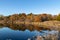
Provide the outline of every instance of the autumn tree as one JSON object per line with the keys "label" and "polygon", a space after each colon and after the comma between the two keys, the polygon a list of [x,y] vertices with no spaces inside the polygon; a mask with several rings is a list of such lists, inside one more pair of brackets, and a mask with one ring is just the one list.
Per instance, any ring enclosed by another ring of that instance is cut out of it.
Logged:
{"label": "autumn tree", "polygon": [[10,16],[10,20],[14,21],[19,19],[19,18],[18,14],[14,14]]}
{"label": "autumn tree", "polygon": [[27,19],[31,21],[32,23],[33,21],[33,19],[34,15],[35,14],[31,13],[27,15]]}
{"label": "autumn tree", "polygon": [[40,14],[40,19],[42,22],[52,20],[52,15],[44,13],[45,14]]}
{"label": "autumn tree", "polygon": [[42,14],[41,17],[42,22],[49,20],[47,18],[47,14]]}
{"label": "autumn tree", "polygon": [[20,18],[19,19],[23,21],[25,21],[26,17],[26,14],[25,13],[21,13],[19,14]]}
{"label": "autumn tree", "polygon": [[34,15],[33,19],[35,20],[32,21],[36,22],[40,22],[40,17],[38,15]]}

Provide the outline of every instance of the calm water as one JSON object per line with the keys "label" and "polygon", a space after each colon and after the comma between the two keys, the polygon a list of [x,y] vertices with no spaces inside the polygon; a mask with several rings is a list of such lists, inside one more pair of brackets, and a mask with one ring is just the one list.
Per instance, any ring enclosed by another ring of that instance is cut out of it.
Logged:
{"label": "calm water", "polygon": [[0,40],[27,40],[29,38],[33,38],[34,36],[41,35],[42,36],[46,34],[50,33],[54,34],[54,31],[43,30],[41,31],[33,30],[35,31],[30,31],[27,29],[23,31],[19,30],[13,30],[7,27],[2,27],[4,28],[0,28]]}

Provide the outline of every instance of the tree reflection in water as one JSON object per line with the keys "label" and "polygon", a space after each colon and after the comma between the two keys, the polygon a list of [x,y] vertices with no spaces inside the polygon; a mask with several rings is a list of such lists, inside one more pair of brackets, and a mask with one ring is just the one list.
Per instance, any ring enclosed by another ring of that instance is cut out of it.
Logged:
{"label": "tree reflection in water", "polygon": [[[0,28],[1,28],[5,26],[6,27],[10,28],[10,29],[13,29],[13,30],[22,30],[22,31],[25,31],[27,28],[28,30],[33,31],[36,30],[42,33],[42,35],[40,33],[37,33],[37,36],[32,38],[34,40],[36,39],[36,40],[43,40],[44,39],[44,40],[58,40],[58,33],[57,32],[53,34],[52,32],[51,33],[48,31],[49,32],[41,31],[41,30],[51,30],[46,28],[40,27],[35,25],[31,25],[31,24],[30,25],[20,24],[20,25],[16,25],[16,24],[0,24]],[[54,32],[54,31],[53,31]],[[40,35],[39,35],[40,34]],[[43,34],[44,34],[44,35]],[[43,35],[43,36],[42,36]]]}
{"label": "tree reflection in water", "polygon": [[23,30],[27,29],[31,31],[36,30],[40,31],[41,30],[50,30],[50,29],[37,26],[29,24],[30,25],[20,24],[21,25],[13,24],[0,24],[1,27],[5,27],[3,26],[8,27],[14,30],[20,30],[25,31]]}

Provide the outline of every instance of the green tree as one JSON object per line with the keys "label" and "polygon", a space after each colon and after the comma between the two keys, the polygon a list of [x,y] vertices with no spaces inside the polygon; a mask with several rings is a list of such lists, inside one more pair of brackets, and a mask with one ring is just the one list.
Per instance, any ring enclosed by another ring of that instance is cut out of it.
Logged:
{"label": "green tree", "polygon": [[0,15],[0,20],[4,20],[4,16],[2,15]]}
{"label": "green tree", "polygon": [[59,21],[60,21],[60,14],[59,14],[56,19]]}

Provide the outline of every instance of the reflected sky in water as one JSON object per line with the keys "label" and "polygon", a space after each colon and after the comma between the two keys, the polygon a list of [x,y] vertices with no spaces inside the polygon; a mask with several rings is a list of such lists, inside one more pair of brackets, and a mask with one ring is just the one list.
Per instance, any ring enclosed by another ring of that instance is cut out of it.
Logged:
{"label": "reflected sky in water", "polygon": [[38,31],[34,30],[36,31],[32,31],[32,32],[28,30],[22,31],[17,30],[13,30],[7,27],[3,27],[5,28],[0,28],[0,40],[12,39],[13,40],[27,40],[29,38],[33,38],[31,37],[35,36]]}
{"label": "reflected sky in water", "polygon": [[[38,31],[37,30],[31,31],[27,29],[25,31],[17,30],[13,30],[7,27],[2,27],[4,28],[0,28],[0,40],[27,40],[29,38],[33,38],[35,36],[39,35],[43,36],[47,34],[52,33],[52,34],[56,31],[53,31],[55,30],[51,31],[46,30]],[[57,30],[56,32],[58,32]]]}

